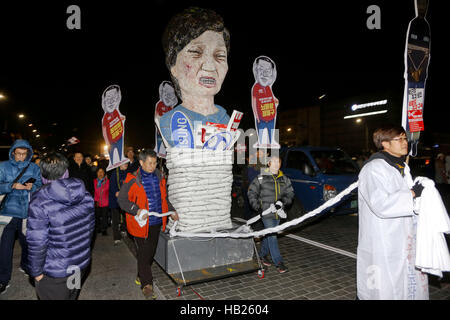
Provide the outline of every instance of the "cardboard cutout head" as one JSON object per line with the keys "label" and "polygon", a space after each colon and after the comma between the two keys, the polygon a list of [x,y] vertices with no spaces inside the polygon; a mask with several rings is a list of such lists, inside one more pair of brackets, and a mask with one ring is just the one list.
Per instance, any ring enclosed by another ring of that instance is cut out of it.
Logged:
{"label": "cardboard cutout head", "polygon": [[105,89],[102,95],[102,107],[105,112],[110,113],[114,111],[114,110],[118,108],[121,100],[121,94],[120,87],[117,85],[111,85]]}
{"label": "cardboard cutout head", "polygon": [[270,86],[275,82],[277,75],[276,65],[273,60],[268,57],[264,56],[259,56],[261,57],[256,58],[253,65],[253,73],[256,81],[263,87]]}
{"label": "cardboard cutout head", "polygon": [[165,106],[170,107],[174,107],[178,102],[177,96],[176,95],[175,90],[171,82],[167,81],[164,81],[160,84],[159,89],[159,95],[160,99],[164,104]]}

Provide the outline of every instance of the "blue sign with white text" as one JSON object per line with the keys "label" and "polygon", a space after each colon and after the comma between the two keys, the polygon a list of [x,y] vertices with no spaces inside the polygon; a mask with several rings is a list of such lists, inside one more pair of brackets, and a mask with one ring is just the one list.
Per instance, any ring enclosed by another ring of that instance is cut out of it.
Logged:
{"label": "blue sign with white text", "polygon": [[194,139],[193,130],[189,120],[183,112],[179,111],[175,111],[172,116],[171,121],[171,126],[172,140],[174,144],[174,147],[179,148],[194,148]]}

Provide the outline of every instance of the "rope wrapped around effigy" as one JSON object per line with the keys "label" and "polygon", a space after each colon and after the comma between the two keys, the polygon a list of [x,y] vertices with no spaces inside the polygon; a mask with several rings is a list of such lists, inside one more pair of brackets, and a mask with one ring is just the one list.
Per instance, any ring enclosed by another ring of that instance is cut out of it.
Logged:
{"label": "rope wrapped around effigy", "polygon": [[[179,220],[176,225],[176,229],[181,232],[217,231],[232,228],[231,215],[231,191],[233,179],[232,169],[233,163],[233,150],[216,150],[181,148],[167,148],[166,165],[169,170],[168,185],[168,197],[179,216]],[[172,228],[173,222],[169,220],[168,228]]]}
{"label": "rope wrapped around effigy", "polygon": [[224,237],[237,238],[260,237],[270,233],[280,232],[288,228],[299,224],[305,220],[317,215],[335,205],[357,188],[358,181],[354,182],[336,196],[330,199],[317,208],[300,217],[284,223],[279,226],[258,231],[253,231],[250,225],[275,209],[271,208],[251,219],[244,225],[235,230],[229,230],[233,227],[231,220],[231,191],[233,179],[232,171],[233,159],[233,150],[220,151],[179,148],[169,148],[167,152],[166,165],[169,170],[168,187],[168,193],[169,199],[178,214],[179,218],[175,223],[169,218],[168,226],[171,236],[190,237]]}

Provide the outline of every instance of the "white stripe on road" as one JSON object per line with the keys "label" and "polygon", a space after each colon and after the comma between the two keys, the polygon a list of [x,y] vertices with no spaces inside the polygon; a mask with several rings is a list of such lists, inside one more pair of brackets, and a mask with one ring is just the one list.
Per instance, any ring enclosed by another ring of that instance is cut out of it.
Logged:
{"label": "white stripe on road", "polygon": [[[315,246],[331,251],[337,253],[356,259],[357,255],[353,253],[340,249],[320,243],[312,240],[308,239],[292,234],[286,233],[285,235],[290,238],[304,242],[309,244]],[[241,218],[235,217],[233,218],[241,222],[246,223],[247,221]]]}
{"label": "white stripe on road", "polygon": [[286,234],[287,237],[295,239],[324,249],[337,253],[356,259],[357,255],[353,253],[340,249],[330,246],[324,244],[308,239],[292,234]]}

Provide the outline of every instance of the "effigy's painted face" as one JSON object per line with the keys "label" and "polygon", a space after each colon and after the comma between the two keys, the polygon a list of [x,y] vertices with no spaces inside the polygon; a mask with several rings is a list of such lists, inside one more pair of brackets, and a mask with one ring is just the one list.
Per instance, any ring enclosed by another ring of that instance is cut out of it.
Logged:
{"label": "effigy's painted face", "polygon": [[171,73],[177,80],[181,91],[182,97],[186,95],[197,96],[213,96],[219,92],[228,70],[227,55],[227,51],[224,39],[222,33],[211,31],[206,31],[201,35],[193,40],[177,54],[176,64],[171,69]]}

